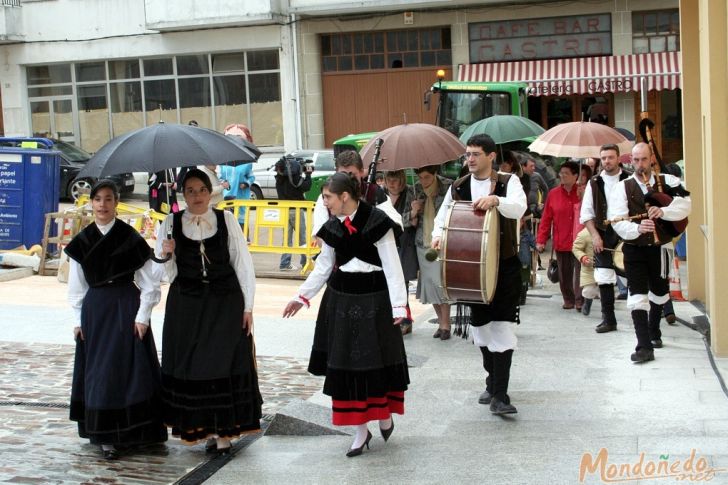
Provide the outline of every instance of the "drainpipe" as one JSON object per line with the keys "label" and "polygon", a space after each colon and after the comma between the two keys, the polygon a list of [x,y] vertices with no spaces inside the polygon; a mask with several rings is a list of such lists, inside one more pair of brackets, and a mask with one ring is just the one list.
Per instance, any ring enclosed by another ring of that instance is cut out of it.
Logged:
{"label": "drainpipe", "polygon": [[290,18],[291,22],[293,53],[293,86],[295,109],[296,148],[296,150],[302,149],[302,134],[301,111],[300,101],[301,102],[299,83],[299,71],[298,48],[298,40],[297,35],[298,31],[296,14],[291,14]]}

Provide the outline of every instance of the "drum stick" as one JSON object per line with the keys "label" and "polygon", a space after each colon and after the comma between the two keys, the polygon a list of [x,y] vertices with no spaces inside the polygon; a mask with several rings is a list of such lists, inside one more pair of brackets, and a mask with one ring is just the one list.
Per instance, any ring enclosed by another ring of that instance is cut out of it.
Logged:
{"label": "drum stick", "polygon": [[431,262],[435,261],[438,257],[439,255],[439,251],[433,248],[429,248],[425,253],[425,258],[426,260]]}

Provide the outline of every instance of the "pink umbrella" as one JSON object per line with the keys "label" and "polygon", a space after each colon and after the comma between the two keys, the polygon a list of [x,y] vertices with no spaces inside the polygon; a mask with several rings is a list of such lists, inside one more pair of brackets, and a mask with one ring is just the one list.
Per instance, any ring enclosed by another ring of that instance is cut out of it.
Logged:
{"label": "pink umbrella", "polygon": [[370,164],[374,157],[376,143],[379,139],[383,140],[377,170],[390,171],[408,168],[418,168],[430,165],[438,165],[448,161],[458,159],[465,151],[465,147],[456,136],[444,129],[431,124],[419,123],[398,125],[384,130],[373,136],[360,152],[364,164]]}
{"label": "pink umbrella", "polygon": [[598,158],[601,146],[605,144],[614,144],[618,146],[622,154],[631,151],[633,143],[615,129],[599,123],[591,122],[570,122],[557,125],[540,135],[528,148],[535,153],[557,157],[587,158],[592,157]]}

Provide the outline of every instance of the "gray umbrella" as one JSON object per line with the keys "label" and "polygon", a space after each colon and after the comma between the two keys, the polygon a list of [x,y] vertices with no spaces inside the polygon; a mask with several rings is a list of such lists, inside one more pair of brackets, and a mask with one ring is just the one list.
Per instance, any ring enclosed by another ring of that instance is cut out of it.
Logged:
{"label": "gray umbrella", "polygon": [[218,165],[225,164],[236,165],[255,162],[261,154],[256,146],[240,137],[224,135],[209,129],[186,125],[160,123],[130,132],[113,139],[99,149],[77,176],[81,178],[86,177],[100,178],[114,174],[130,172],[148,172],[152,173],[172,168],[201,165]]}

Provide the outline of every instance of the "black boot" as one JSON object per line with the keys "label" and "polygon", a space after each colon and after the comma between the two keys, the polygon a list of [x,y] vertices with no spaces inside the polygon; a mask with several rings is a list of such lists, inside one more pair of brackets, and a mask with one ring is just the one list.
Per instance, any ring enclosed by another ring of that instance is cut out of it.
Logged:
{"label": "black boot", "polygon": [[662,317],[663,305],[657,304],[653,302],[650,302],[650,307],[648,324],[650,340],[654,348],[659,348],[663,347],[661,338],[660,321]]}
{"label": "black boot", "polygon": [[493,396],[492,382],[493,368],[493,353],[486,347],[479,347],[483,356],[483,366],[488,375],[485,380],[486,388],[479,397],[478,402],[481,404],[490,404]]}
{"label": "black boot", "polygon": [[614,311],[614,285],[610,284],[599,285],[602,314],[602,321],[595,329],[597,333],[604,333],[617,330],[617,323]]}
{"label": "black boot", "polygon": [[493,396],[490,405],[490,409],[491,413],[500,415],[505,414],[513,414],[517,413],[517,409],[510,403],[510,399],[507,393],[510,375],[510,371],[512,360],[513,350],[509,350],[502,352],[493,352],[493,371],[492,382]]}
{"label": "black boot", "polygon": [[631,359],[633,362],[638,363],[654,360],[654,355],[653,346],[650,339],[648,312],[644,310],[633,310],[631,313],[634,324],[635,332],[637,339],[636,351],[631,355]]}

